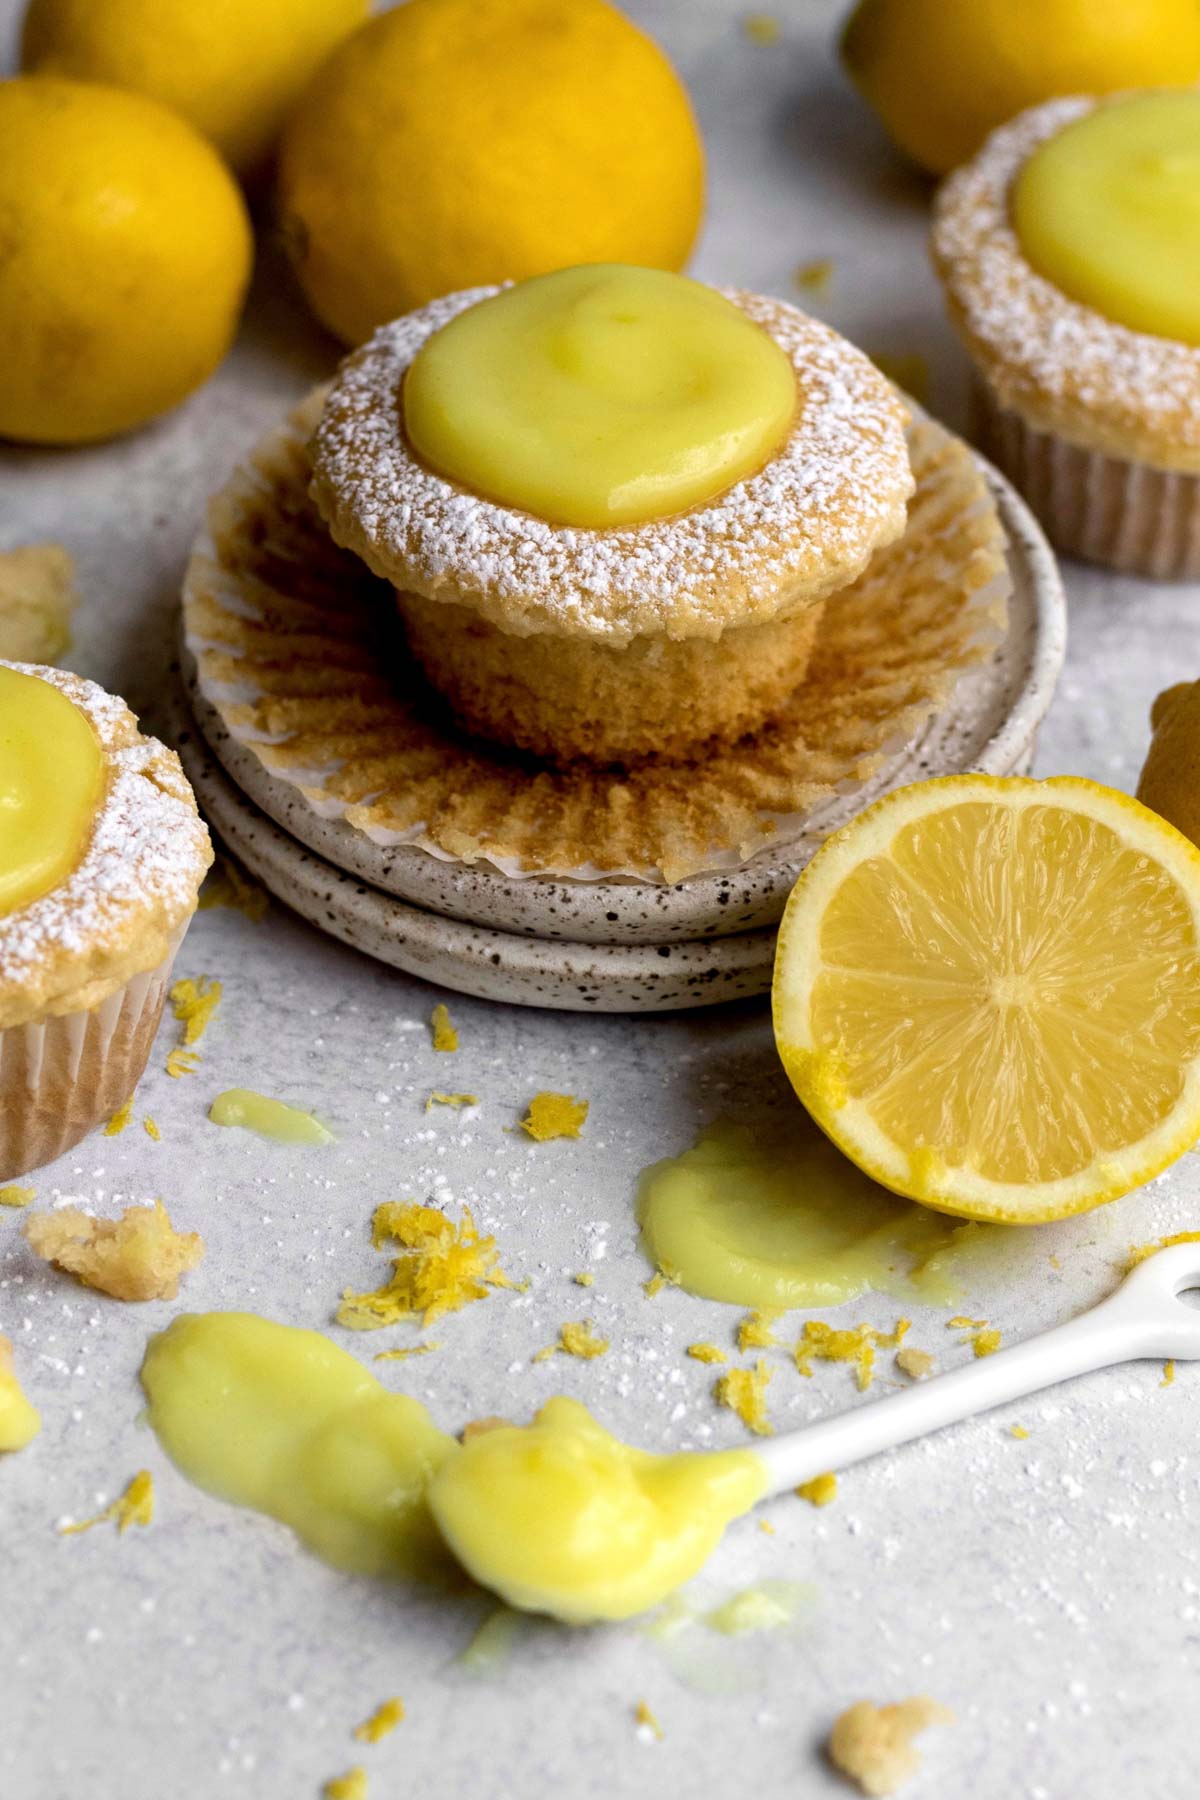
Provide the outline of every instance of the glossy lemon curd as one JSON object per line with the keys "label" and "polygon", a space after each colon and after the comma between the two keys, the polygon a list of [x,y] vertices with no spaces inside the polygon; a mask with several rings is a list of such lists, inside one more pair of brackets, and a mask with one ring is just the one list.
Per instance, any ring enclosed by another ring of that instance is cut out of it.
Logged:
{"label": "glossy lemon curd", "polygon": [[1138,95],[1099,107],[1045,142],[1027,161],[1015,185],[1012,204],[1015,227],[1026,257],[1034,268],[1072,298],[1133,330],[1200,346],[1200,92],[1187,90]]}
{"label": "glossy lemon curd", "polygon": [[716,1547],[727,1525],[754,1505],[768,1486],[764,1465],[752,1451],[659,1455],[632,1448],[612,1436],[576,1401],[561,1397],[549,1401],[530,1426],[498,1428],[473,1438],[438,1470],[429,1493],[430,1509],[448,1545],[470,1574],[516,1608],[550,1614],[570,1623],[625,1619],[655,1606],[698,1571]]}
{"label": "glossy lemon curd", "polygon": [[427,341],[408,370],[403,389],[403,420],[413,450],[431,469],[484,496],[560,524],[603,530],[670,516],[706,502],[765,464],[787,438],[797,412],[797,383],[790,359],[768,334],[716,291],[684,277],[640,267],[600,264],[571,268],[528,280],[462,312]]}
{"label": "glossy lemon curd", "polygon": [[219,1312],[180,1316],[150,1341],[141,1370],[151,1424],[168,1455],[184,1475],[213,1495],[270,1515],[291,1528],[310,1551],[341,1570],[368,1575],[418,1575],[442,1571],[446,1560],[425,1504],[432,1473],[459,1451],[454,1440],[437,1429],[419,1402],[387,1391],[361,1363],[317,1332],[277,1324],[251,1314]]}
{"label": "glossy lemon curd", "polygon": [[652,1262],[689,1292],[711,1299],[762,1309],[836,1306],[870,1289],[939,1304],[956,1299],[955,1265],[964,1248],[978,1239],[983,1228],[965,1228],[914,1203],[897,1199],[850,1163],[811,1122],[797,1113],[783,1127],[753,1128],[727,1120],[714,1124],[689,1151],[644,1170],[638,1194],[643,1245]]}
{"label": "glossy lemon curd", "polygon": [[208,1114],[210,1121],[222,1126],[242,1128],[273,1141],[292,1144],[326,1145],[335,1141],[333,1134],[313,1115],[277,1099],[246,1089],[230,1089],[222,1092],[213,1101]]}
{"label": "glossy lemon curd", "polygon": [[26,906],[65,880],[84,855],[104,789],[104,758],[88,718],[61,691],[36,677],[0,666],[0,916]]}

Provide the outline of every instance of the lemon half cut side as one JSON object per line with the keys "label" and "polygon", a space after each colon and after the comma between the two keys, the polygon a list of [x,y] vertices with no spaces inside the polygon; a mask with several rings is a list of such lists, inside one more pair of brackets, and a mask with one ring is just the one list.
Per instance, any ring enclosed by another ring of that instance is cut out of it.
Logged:
{"label": "lemon half cut side", "polygon": [[781,924],[772,992],[776,1043],[795,1090],[817,1123],[860,1168],[896,1192],[955,1215],[1031,1224],[1081,1212],[1121,1196],[1161,1171],[1200,1138],[1200,851],[1171,826],[1131,798],[1080,778],[1036,780],[968,775],[923,783],[887,795],[827,841],[797,882]]}

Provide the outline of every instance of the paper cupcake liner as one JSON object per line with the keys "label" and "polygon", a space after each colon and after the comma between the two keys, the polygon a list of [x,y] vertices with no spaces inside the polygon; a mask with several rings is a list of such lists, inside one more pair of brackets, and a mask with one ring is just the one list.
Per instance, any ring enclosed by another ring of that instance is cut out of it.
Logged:
{"label": "paper cupcake liner", "polygon": [[93,1009],[50,1017],[0,1030],[0,1182],[11,1180],[58,1158],[124,1105],[143,1074],[162,1013],[174,957],[184,934],[178,933],[166,960],[153,970],[137,975]]}
{"label": "paper cupcake liner", "polygon": [[798,840],[833,802],[868,781],[944,707],[961,676],[990,656],[1005,634],[1010,581],[999,517],[976,460],[961,442],[927,419],[915,423],[909,440],[918,484],[904,537],[878,554],[864,575],[827,604],[806,678],[769,727],[693,760],[647,762],[622,772],[584,765],[560,768],[471,739],[455,726],[420,674],[401,631],[391,590],[331,540],[309,496],[306,440],[321,399],[316,395],[263,442],[212,501],[208,531],[193,551],[184,586],[184,634],[200,691],[234,741],[322,818],[341,820],[375,846],[415,845],[431,855],[502,871],[507,876],[576,880],[621,877],[669,885],[695,873],[735,869]]}
{"label": "paper cupcake liner", "polygon": [[976,373],[973,386],[974,434],[981,450],[1010,478],[1040,521],[1055,547],[1066,555],[1116,571],[1165,580],[1200,580],[1200,476],[1122,460],[1035,429],[1019,413],[1003,406],[982,377]]}

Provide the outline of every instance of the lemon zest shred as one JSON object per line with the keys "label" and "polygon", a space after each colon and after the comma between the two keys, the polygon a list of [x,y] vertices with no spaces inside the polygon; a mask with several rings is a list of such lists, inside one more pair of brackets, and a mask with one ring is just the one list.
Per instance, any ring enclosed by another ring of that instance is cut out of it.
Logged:
{"label": "lemon zest shred", "polygon": [[133,1103],[132,1094],[127,1100],[108,1120],[103,1128],[102,1135],[107,1138],[121,1134],[127,1127],[131,1119]]}
{"label": "lemon zest shred", "polygon": [[572,1278],[574,1284],[587,1288],[593,1286],[595,1281],[594,1275],[590,1272],[585,1271],[575,1274]]}
{"label": "lemon zest shred", "polygon": [[149,1470],[141,1470],[133,1476],[122,1493],[107,1507],[94,1517],[59,1527],[61,1535],[76,1535],[111,1520],[116,1522],[120,1536],[132,1525],[148,1527],[153,1521],[155,1499],[153,1479]]}
{"label": "lemon zest shred", "polygon": [[959,1314],[949,1319],[946,1323],[946,1329],[981,1329],[987,1327],[987,1320],[973,1318]]}
{"label": "lemon zest shred", "polygon": [[807,1320],[793,1353],[797,1369],[804,1376],[811,1377],[813,1359],[854,1364],[858,1391],[866,1391],[873,1383],[876,1348],[894,1348],[900,1344],[910,1325],[910,1320],[900,1319],[891,1332],[883,1333],[863,1324],[855,1328],[836,1329],[823,1321]]}
{"label": "lemon zest shred", "polygon": [[772,1435],[774,1429],[766,1413],[765,1390],[771,1378],[771,1370],[761,1357],[753,1369],[730,1369],[718,1379],[713,1388],[713,1395],[717,1403],[734,1412],[750,1430],[760,1435]]}
{"label": "lemon zest shred", "polygon": [[382,1361],[402,1360],[432,1352],[442,1347],[439,1342],[430,1342],[414,1346],[397,1348],[374,1354],[373,1360]]}
{"label": "lemon zest shred", "polygon": [[635,1723],[640,1727],[648,1729],[659,1742],[663,1741],[664,1733],[661,1724],[644,1699],[638,1701],[634,1713]]}
{"label": "lemon zest shred", "polygon": [[200,1061],[199,1054],[181,1047],[176,1047],[168,1052],[165,1064],[166,1074],[175,1080],[194,1073]]}
{"label": "lemon zest shred", "polygon": [[1028,1439],[1030,1435],[1028,1429],[1021,1425],[1014,1423],[1009,1428],[1010,1435],[1014,1438],[1023,1441]]}
{"label": "lemon zest shred", "polygon": [[16,1185],[0,1186],[0,1206],[8,1208],[22,1208],[31,1204],[36,1197],[36,1190]]}
{"label": "lemon zest shred", "polygon": [[343,1776],[331,1778],[324,1784],[323,1791],[324,1800],[366,1800],[367,1792],[367,1777],[365,1769],[360,1765],[355,1765]]}
{"label": "lemon zest shred", "polygon": [[559,1337],[557,1342],[537,1352],[533,1358],[534,1362],[546,1361],[558,1354],[569,1354],[584,1360],[592,1360],[606,1353],[610,1346],[610,1340],[596,1336],[589,1322],[564,1322],[559,1329]]}
{"label": "lemon zest shred", "polygon": [[817,1508],[822,1508],[830,1504],[836,1497],[838,1489],[838,1480],[835,1473],[829,1472],[819,1475],[796,1487],[796,1494]]}
{"label": "lemon zest shred", "polygon": [[772,1536],[776,1535],[776,1528],[772,1522],[766,1519],[760,1519],[758,1522],[758,1528],[760,1532]]}
{"label": "lemon zest shred", "polygon": [[377,1743],[392,1732],[405,1718],[404,1703],[398,1695],[381,1703],[371,1716],[354,1729],[353,1735],[356,1740],[371,1744]]}
{"label": "lemon zest shred", "polygon": [[780,36],[781,28],[779,20],[770,14],[754,13],[746,16],[742,21],[743,34],[754,45],[764,47],[774,44]]}
{"label": "lemon zest shred", "polygon": [[551,1092],[539,1092],[528,1103],[526,1116],[519,1121],[519,1128],[535,1141],[540,1142],[563,1138],[578,1139],[590,1109],[590,1103],[574,1096]]}
{"label": "lemon zest shred", "polygon": [[1000,1349],[1002,1341],[1001,1331],[994,1329],[988,1329],[976,1332],[963,1341],[972,1343],[975,1358],[982,1358],[992,1354]]}
{"label": "lemon zest shred", "polygon": [[738,1352],[744,1353],[751,1349],[773,1347],[780,1342],[772,1328],[780,1315],[781,1309],[758,1309],[749,1313],[738,1323],[736,1340]]}
{"label": "lemon zest shred", "polygon": [[646,1298],[653,1299],[668,1286],[673,1284],[673,1278],[661,1269],[641,1284],[643,1292]]}
{"label": "lemon zest shred", "polygon": [[1168,1359],[1164,1364],[1164,1370],[1163,1377],[1160,1383],[1160,1387],[1168,1387],[1174,1384],[1176,1371],[1175,1359]]}
{"label": "lemon zest shred", "polygon": [[459,1049],[459,1038],[458,1033],[452,1022],[448,1008],[444,1003],[438,1003],[433,1009],[430,1022],[432,1035],[432,1046],[435,1052],[452,1053]]}
{"label": "lemon zest shred", "polygon": [[825,293],[829,287],[833,277],[835,266],[831,259],[824,258],[810,261],[797,266],[793,273],[793,281],[799,289],[818,295]]}
{"label": "lemon zest shred", "polygon": [[201,890],[198,902],[198,910],[223,907],[239,911],[254,923],[260,923],[269,909],[270,901],[268,893],[248,878],[238,865],[229,858],[218,856],[215,864]]}
{"label": "lemon zest shred", "polygon": [[401,1245],[402,1254],[394,1259],[392,1275],[377,1289],[359,1293],[345,1289],[336,1315],[337,1323],[354,1330],[375,1329],[419,1314],[426,1328],[438,1317],[485,1298],[490,1288],[513,1288],[516,1284],[500,1269],[494,1237],[481,1235],[467,1206],[457,1224],[437,1209],[409,1202],[384,1202],[374,1211],[371,1240],[377,1249],[390,1239]]}
{"label": "lemon zest shred", "polygon": [[202,975],[194,979],[183,978],[175,982],[169,990],[169,997],[175,1019],[184,1026],[183,1047],[190,1048],[202,1038],[221,1003],[223,987],[219,980]]}
{"label": "lemon zest shred", "polygon": [[430,1094],[425,1103],[424,1111],[429,1112],[436,1106],[444,1106],[457,1109],[478,1104],[477,1095],[466,1093],[458,1093],[452,1094],[435,1091]]}
{"label": "lemon zest shred", "polygon": [[686,1347],[685,1355],[702,1363],[713,1365],[725,1365],[728,1361],[727,1354],[716,1345],[710,1342],[697,1342]]}
{"label": "lemon zest shred", "polygon": [[156,1142],[161,1141],[161,1131],[153,1117],[146,1115],[143,1119],[143,1128],[147,1136]]}

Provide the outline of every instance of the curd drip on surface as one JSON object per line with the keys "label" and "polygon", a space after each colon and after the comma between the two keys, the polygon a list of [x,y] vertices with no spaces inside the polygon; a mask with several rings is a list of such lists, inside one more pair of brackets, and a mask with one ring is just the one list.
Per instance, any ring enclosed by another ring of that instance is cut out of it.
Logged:
{"label": "curd drip on surface", "polygon": [[267,1514],[291,1528],[310,1551],[341,1570],[366,1575],[412,1575],[444,1571],[446,1560],[425,1502],[432,1474],[459,1451],[453,1439],[439,1431],[418,1401],[387,1391],[356,1359],[317,1332],[281,1325],[244,1312],[181,1315],[149,1342],[141,1373],[152,1427],[167,1454],[184,1475],[211,1494]]}
{"label": "curd drip on surface", "polygon": [[333,1134],[312,1115],[279,1100],[245,1089],[229,1089],[214,1098],[208,1114],[210,1121],[222,1126],[243,1128],[265,1138],[283,1143],[327,1145],[335,1141]]}
{"label": "curd drip on surface", "polygon": [[640,1183],[639,1210],[645,1252],[674,1281],[695,1295],[760,1309],[784,1309],[835,1306],[870,1290],[939,1303],[954,1299],[956,1290],[949,1268],[958,1241],[972,1233],[923,1207],[898,1199],[856,1169],[807,1118],[796,1114],[782,1127],[758,1130],[726,1120],[717,1122],[685,1153],[646,1168]]}
{"label": "curd drip on surface", "polygon": [[64,881],[83,857],[104,791],[104,761],[98,740],[86,715],[57,688],[37,677],[0,666],[0,916],[25,907]]}
{"label": "curd drip on surface", "polygon": [[465,310],[427,340],[406,373],[401,401],[410,445],[428,468],[491,500],[563,525],[608,529],[672,516],[712,499],[763,466],[790,435],[799,402],[792,361],[765,331],[719,293],[686,278],[642,267],[595,263],[527,280]]}
{"label": "curd drip on surface", "polygon": [[1015,227],[1025,255],[1036,270],[1073,299],[1130,329],[1200,346],[1200,92],[1185,90],[1134,95],[1100,107],[1064,128],[1032,153],[1015,182],[1012,204]]}
{"label": "curd drip on surface", "polygon": [[430,1491],[429,1505],[445,1540],[471,1575],[516,1608],[550,1614],[572,1624],[626,1618],[654,1607],[699,1570],[718,1545],[727,1525],[758,1502],[767,1488],[766,1468],[751,1450],[658,1456],[624,1444],[603,1428],[580,1403],[561,1396],[546,1403],[530,1426],[497,1428],[473,1438],[439,1469]]}

